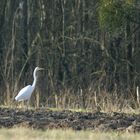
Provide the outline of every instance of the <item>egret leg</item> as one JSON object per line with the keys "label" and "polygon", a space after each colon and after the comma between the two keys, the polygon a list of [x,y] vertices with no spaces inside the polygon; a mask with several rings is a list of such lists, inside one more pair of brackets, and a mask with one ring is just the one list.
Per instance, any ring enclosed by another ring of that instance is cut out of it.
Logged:
{"label": "egret leg", "polygon": [[15,102],[14,105],[14,109],[16,109],[17,111],[18,107],[18,102]]}
{"label": "egret leg", "polygon": [[26,101],[27,109],[28,111],[29,108],[29,100]]}
{"label": "egret leg", "polygon": [[24,99],[21,103],[21,108],[24,108]]}

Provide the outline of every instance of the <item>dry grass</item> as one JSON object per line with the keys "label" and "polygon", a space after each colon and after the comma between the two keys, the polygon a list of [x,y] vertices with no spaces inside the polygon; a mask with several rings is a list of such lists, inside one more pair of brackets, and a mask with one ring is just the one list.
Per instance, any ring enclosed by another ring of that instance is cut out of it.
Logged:
{"label": "dry grass", "polygon": [[[48,100],[49,102],[45,102],[47,103],[43,106],[58,108],[56,109],[66,109],[77,110],[94,111],[113,112],[120,112],[131,113],[140,112],[139,107],[140,107],[139,102],[139,96],[137,96],[137,93],[133,92],[134,93],[128,92],[130,93],[126,93],[126,91],[119,93],[116,91],[109,93],[105,91],[97,91],[91,88],[84,91],[82,90],[76,93],[72,90],[70,92],[67,88],[65,91],[61,91],[61,92],[58,97],[56,94],[55,99],[51,94],[51,96]],[[55,101],[55,105],[53,107],[50,103],[50,102],[52,103]],[[124,96],[128,94],[128,97]]]}
{"label": "dry grass", "polygon": [[24,139],[33,140],[94,140],[92,139],[97,140],[139,140],[140,136],[140,134],[131,134],[125,133],[121,134],[113,133],[95,133],[91,131],[82,131],[64,130],[48,130],[44,131],[34,130],[22,128],[14,128],[12,129],[0,129],[0,139],[3,140],[26,140]]}
{"label": "dry grass", "polygon": [[[43,93],[41,93],[35,92],[32,97],[30,101],[30,108],[33,109],[40,107],[41,108],[48,108],[54,110],[63,110],[65,109],[75,111],[87,111],[91,112],[95,111],[110,112],[115,112],[134,113],[140,113],[139,94],[139,92],[135,92],[131,93],[132,92],[127,93],[126,91],[119,93],[116,90],[111,93],[106,92],[108,91],[99,90],[95,90],[94,88],[90,88],[83,91],[82,89],[81,89],[75,92],[73,89],[67,89],[60,91],[58,91],[58,95],[54,94],[52,94],[48,97],[43,97],[44,101],[42,103],[42,98],[38,95],[43,95]],[[27,108],[20,102],[12,102],[12,100],[10,100],[10,104],[4,100],[5,103],[3,105],[1,101],[0,107],[1,106],[15,108]],[[128,94],[129,95],[128,97],[124,96]],[[40,98],[40,102],[39,104],[39,100]],[[10,93],[6,94],[9,95]]]}

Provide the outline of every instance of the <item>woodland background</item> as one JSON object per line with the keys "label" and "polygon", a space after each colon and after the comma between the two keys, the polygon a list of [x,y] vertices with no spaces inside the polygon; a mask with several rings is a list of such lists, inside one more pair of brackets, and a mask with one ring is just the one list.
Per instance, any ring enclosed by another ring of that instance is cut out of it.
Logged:
{"label": "woodland background", "polygon": [[73,108],[93,108],[96,106],[104,107],[111,104],[116,104],[120,108],[127,105],[129,101],[130,106],[135,108],[136,94],[136,86],[140,86],[140,4],[140,0],[0,0],[0,104],[10,105],[14,97],[22,87],[28,84],[31,84],[33,80],[32,74],[35,67],[38,66],[45,68],[45,72],[40,72],[38,78],[38,82],[36,90],[32,98],[31,104],[35,106],[41,106]]}

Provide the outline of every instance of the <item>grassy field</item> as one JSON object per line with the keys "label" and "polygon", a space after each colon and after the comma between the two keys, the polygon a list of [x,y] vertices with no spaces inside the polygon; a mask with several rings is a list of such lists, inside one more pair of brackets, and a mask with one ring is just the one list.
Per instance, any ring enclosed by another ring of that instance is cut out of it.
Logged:
{"label": "grassy field", "polygon": [[49,130],[43,131],[39,130],[35,130],[24,128],[14,128],[10,129],[0,129],[0,140],[35,140],[139,140],[140,136],[140,134],[134,134],[124,133],[120,134],[116,133],[95,133],[91,131],[82,131],[64,130]]}
{"label": "grassy field", "polygon": [[[0,140],[139,140],[140,138],[140,133],[127,133],[130,132],[134,132],[132,131],[125,131],[129,128],[131,128],[135,130],[140,130],[140,118],[138,114],[136,113],[134,114],[129,112],[128,114],[115,112],[113,113],[94,112],[90,112],[83,110],[60,110],[52,109],[42,110],[44,109],[36,110],[32,110],[24,111],[19,109],[5,108],[0,108]],[[95,125],[97,129],[93,129]],[[73,131],[75,130],[81,130],[79,131]],[[123,128],[125,129],[120,129],[118,128]],[[106,132],[108,133],[102,133],[104,132],[102,131]],[[134,131],[136,132],[140,132],[140,131]],[[109,131],[113,131],[112,133]],[[97,131],[99,132],[94,132]]]}

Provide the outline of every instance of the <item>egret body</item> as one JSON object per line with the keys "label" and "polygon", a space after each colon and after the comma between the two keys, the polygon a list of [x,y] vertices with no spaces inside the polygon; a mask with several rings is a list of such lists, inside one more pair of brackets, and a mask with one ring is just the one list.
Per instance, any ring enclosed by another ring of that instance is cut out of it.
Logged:
{"label": "egret body", "polygon": [[37,80],[37,71],[42,70],[44,69],[42,68],[36,67],[33,73],[33,76],[34,80],[32,85],[29,85],[20,90],[18,94],[15,98],[16,101],[29,101],[32,94],[35,88]]}

